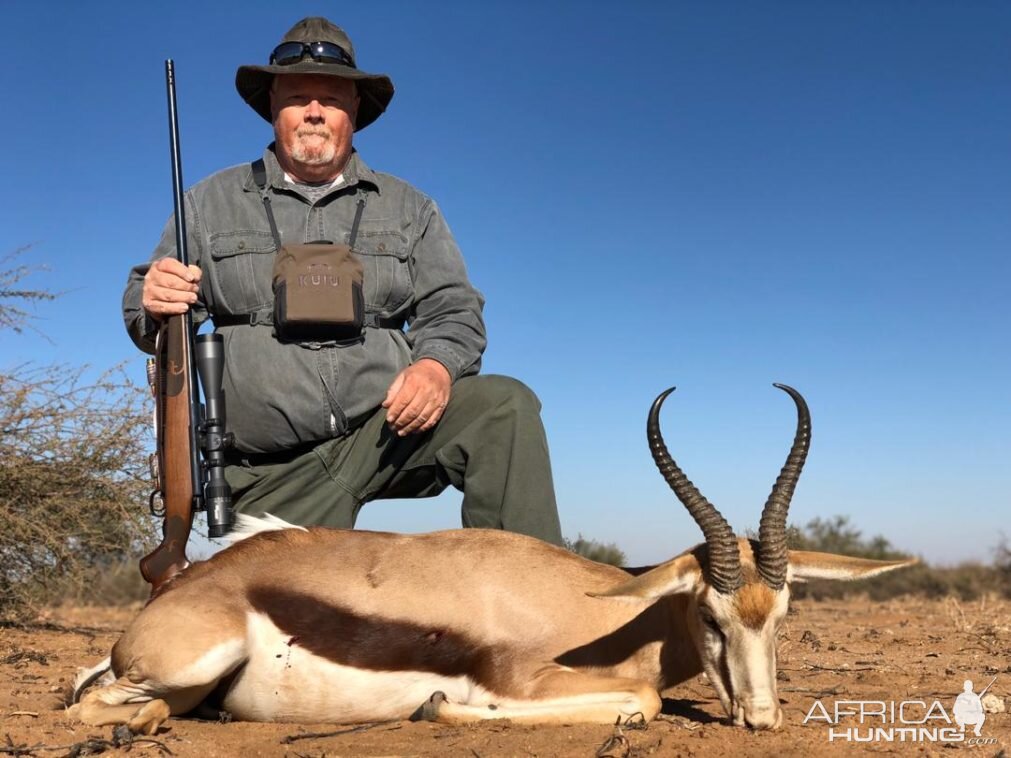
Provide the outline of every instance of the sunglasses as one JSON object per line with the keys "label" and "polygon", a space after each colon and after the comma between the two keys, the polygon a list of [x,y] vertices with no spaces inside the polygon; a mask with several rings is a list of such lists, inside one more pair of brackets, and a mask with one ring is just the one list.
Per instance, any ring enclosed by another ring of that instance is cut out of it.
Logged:
{"label": "sunglasses", "polygon": [[270,57],[270,65],[291,65],[299,62],[307,56],[318,62],[337,63],[354,68],[354,62],[350,55],[341,47],[333,43],[322,41],[307,43],[295,41],[282,43],[275,48]]}

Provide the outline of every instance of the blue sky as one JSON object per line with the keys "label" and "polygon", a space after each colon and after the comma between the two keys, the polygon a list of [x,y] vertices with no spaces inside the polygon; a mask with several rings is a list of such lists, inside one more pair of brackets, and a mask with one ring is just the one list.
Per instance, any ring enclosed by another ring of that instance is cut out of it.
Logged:
{"label": "blue sky", "polygon": [[[263,62],[289,25],[304,15],[327,15],[351,33],[362,69],[389,73],[398,91],[388,112],[355,139],[369,165],[405,178],[438,200],[463,250],[473,279],[486,296],[490,343],[484,371],[514,375],[529,384],[543,400],[564,532],[617,542],[635,563],[660,561],[700,539],[699,532],[654,469],[644,438],[645,411],[659,390],[678,385],[662,416],[669,446],[683,468],[740,532],[753,527],[793,437],[793,406],[771,383],[789,383],[805,393],[813,413],[814,443],[790,513],[793,522],[847,513],[858,527],[936,562],[989,557],[1005,526],[1011,490],[1011,361],[1008,351],[1011,135],[1011,5],[1001,2],[628,2],[377,2],[365,3],[7,3],[0,37],[10,62],[2,69],[4,174],[0,253],[32,242],[31,261],[49,268],[28,282],[67,293],[37,311],[47,336],[0,334],[0,367],[32,361],[106,367],[125,360],[139,383],[144,363],[122,328],[119,303],[128,268],[148,257],[172,208],[162,61],[176,60],[185,182],[189,185],[220,168],[256,158],[271,132],[233,90],[237,65]],[[459,525],[459,494],[432,500],[367,505],[359,526],[412,532]]]}

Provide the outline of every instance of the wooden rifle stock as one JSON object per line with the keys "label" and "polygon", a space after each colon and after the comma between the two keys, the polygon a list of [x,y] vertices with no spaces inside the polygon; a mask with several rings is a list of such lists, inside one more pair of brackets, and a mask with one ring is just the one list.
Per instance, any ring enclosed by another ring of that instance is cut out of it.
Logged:
{"label": "wooden rifle stock", "polygon": [[196,493],[193,478],[193,435],[191,427],[191,398],[193,375],[191,371],[192,335],[189,314],[170,316],[159,329],[155,366],[155,383],[157,430],[157,459],[158,493],[161,497],[164,516],[162,543],[140,561],[140,570],[146,581],[152,585],[152,594],[156,594],[160,586],[189,565],[185,551],[192,525]]}
{"label": "wooden rifle stock", "polygon": [[[185,549],[192,525],[194,511],[201,509],[203,500],[201,465],[197,434],[200,406],[194,355],[194,333],[191,311],[166,318],[159,329],[156,345],[154,388],[156,399],[157,455],[157,490],[152,496],[152,505],[160,495],[164,517],[162,541],[155,550],[140,561],[141,574],[152,586],[152,596],[166,582],[189,565]],[[188,265],[175,87],[174,66],[172,60],[165,60],[169,118],[177,255],[183,266]]]}

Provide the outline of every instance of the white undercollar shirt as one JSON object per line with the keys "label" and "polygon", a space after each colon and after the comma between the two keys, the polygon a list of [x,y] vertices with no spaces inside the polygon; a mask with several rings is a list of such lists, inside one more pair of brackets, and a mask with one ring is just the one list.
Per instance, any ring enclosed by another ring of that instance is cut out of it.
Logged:
{"label": "white undercollar shirt", "polygon": [[311,202],[314,203],[332,190],[342,186],[346,183],[343,173],[339,175],[331,182],[323,184],[310,184],[298,181],[285,172],[284,177],[287,182],[297,187],[308,196]]}

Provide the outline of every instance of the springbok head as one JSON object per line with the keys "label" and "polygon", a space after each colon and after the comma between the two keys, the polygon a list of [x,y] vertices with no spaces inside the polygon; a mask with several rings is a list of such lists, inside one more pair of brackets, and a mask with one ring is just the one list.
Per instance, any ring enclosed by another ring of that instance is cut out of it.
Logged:
{"label": "springbok head", "polygon": [[736,537],[728,522],[684,474],[668,452],[659,428],[659,410],[673,388],[660,394],[651,407],[646,430],[653,458],[666,481],[705,535],[705,543],[599,596],[654,599],[677,594],[688,595],[688,627],[704,671],[716,690],[725,711],[733,723],[757,729],[777,729],[783,720],[776,687],[776,636],[788,609],[790,582],[816,578],[846,580],[866,578],[914,563],[916,560],[880,561],[787,549],[786,524],[789,505],[808,452],[811,436],[810,412],[800,392],[786,385],[774,384],[792,397],[798,410],[797,430],[789,455],[763,509],[757,541]]}

